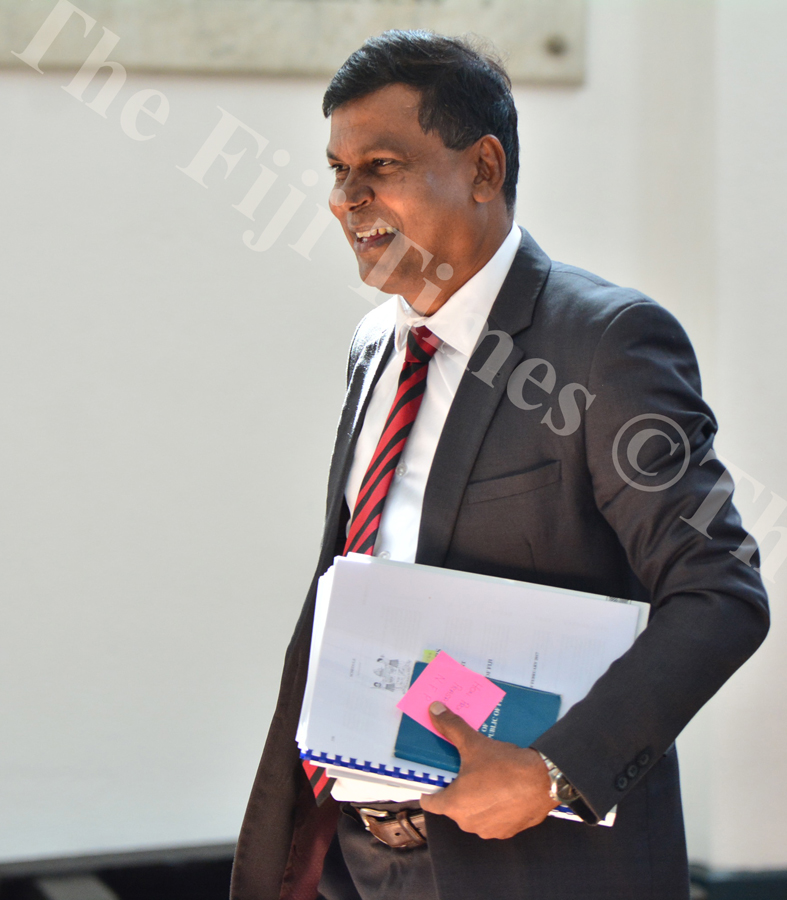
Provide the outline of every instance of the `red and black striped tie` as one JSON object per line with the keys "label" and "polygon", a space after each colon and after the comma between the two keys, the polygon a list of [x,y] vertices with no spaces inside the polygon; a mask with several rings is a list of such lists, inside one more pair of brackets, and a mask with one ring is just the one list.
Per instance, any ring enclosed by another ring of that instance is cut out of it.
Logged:
{"label": "red and black striped tie", "polygon": [[[441,343],[425,325],[408,331],[404,364],[399,379],[396,395],[376,448],[359,489],[343,554],[353,552],[371,555],[377,538],[385,500],[406,442],[415,420],[425,392],[428,364]],[[329,795],[335,779],[328,778],[323,768],[303,759],[303,764],[319,806]]]}

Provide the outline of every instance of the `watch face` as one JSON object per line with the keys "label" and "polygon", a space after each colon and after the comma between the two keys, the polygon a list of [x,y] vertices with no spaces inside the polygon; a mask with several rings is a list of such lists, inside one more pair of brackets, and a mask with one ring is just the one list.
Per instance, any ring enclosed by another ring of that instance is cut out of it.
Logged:
{"label": "watch face", "polygon": [[557,797],[561,802],[570,802],[576,799],[580,795],[567,780],[563,774],[561,773],[556,780],[555,784]]}
{"label": "watch face", "polygon": [[554,802],[564,804],[569,803],[578,798],[579,794],[568,781],[563,773],[559,770],[557,766],[541,754],[547,766],[550,780],[550,788],[549,793],[550,797]]}

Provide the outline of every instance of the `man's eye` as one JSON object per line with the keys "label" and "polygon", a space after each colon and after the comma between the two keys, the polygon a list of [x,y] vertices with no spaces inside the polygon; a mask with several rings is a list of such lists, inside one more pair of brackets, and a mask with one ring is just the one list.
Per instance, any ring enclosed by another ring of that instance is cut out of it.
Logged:
{"label": "man's eye", "polygon": [[394,161],[390,159],[372,159],[372,165],[377,168],[391,165]]}
{"label": "man's eye", "polygon": [[347,168],[346,166],[339,164],[330,164],[329,168],[337,177],[345,173]]}

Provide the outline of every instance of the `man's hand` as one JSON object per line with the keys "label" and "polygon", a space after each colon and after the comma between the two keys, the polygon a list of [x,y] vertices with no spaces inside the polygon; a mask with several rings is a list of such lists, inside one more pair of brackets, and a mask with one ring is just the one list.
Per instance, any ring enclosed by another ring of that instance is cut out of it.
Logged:
{"label": "man's hand", "polygon": [[430,708],[430,717],[435,728],[447,739],[456,746],[461,758],[460,772],[454,781],[439,793],[421,795],[421,807],[431,813],[449,816],[465,831],[474,833],[483,838],[509,838],[521,831],[539,824],[556,805],[549,796],[550,782],[545,763],[535,750],[518,748],[514,744],[493,740],[472,729],[466,722],[439,703],[433,703]]}

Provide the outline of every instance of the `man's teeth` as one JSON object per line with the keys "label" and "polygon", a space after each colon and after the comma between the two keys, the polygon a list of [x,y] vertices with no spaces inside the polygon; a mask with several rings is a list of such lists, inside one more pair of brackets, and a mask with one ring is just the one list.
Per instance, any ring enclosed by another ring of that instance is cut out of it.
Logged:
{"label": "man's teeth", "polygon": [[395,234],[395,229],[389,226],[384,227],[376,228],[369,231],[361,232],[356,232],[356,237],[358,240],[368,238],[378,235],[389,234]]}

